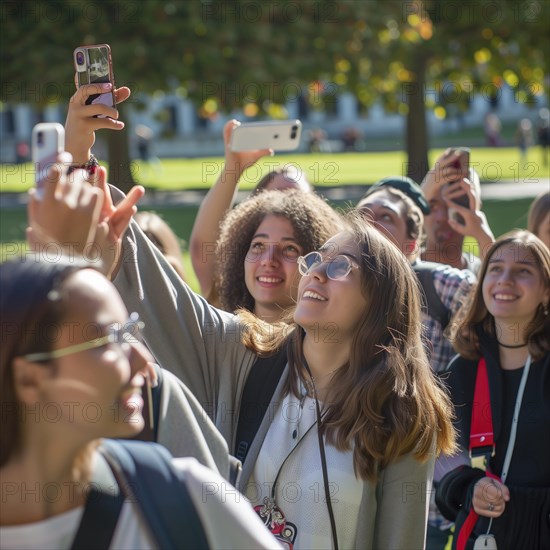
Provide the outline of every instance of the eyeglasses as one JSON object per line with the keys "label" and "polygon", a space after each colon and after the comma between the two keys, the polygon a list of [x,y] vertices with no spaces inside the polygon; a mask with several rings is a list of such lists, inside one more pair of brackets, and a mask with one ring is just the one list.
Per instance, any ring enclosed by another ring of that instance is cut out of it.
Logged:
{"label": "eyeglasses", "polygon": [[37,362],[61,358],[73,354],[92,349],[98,348],[111,343],[121,344],[141,342],[141,336],[140,332],[145,326],[143,322],[139,320],[139,315],[133,312],[127,322],[123,325],[115,324],[109,327],[109,334],[105,336],[93,339],[88,341],[63,348],[57,349],[51,352],[33,353],[22,356],[27,361]]}
{"label": "eyeglasses", "polygon": [[297,261],[299,271],[301,275],[307,275],[319,266],[324,263],[326,264],[326,274],[329,279],[337,281],[343,279],[351,272],[352,268],[356,268],[358,267],[348,256],[342,255],[335,256],[335,257],[328,260],[323,260],[321,253],[314,251],[304,256],[299,257]]}

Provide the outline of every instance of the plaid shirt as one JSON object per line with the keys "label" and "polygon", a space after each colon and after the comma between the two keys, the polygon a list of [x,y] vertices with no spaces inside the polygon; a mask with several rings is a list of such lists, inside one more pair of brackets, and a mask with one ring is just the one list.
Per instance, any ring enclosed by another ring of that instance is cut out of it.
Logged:
{"label": "plaid shirt", "polygon": [[[433,281],[435,290],[441,301],[450,313],[451,323],[453,317],[462,305],[466,303],[471,290],[476,281],[475,275],[470,271],[457,269],[442,263],[438,268],[433,271]],[[423,313],[422,319],[424,327],[423,334],[429,345],[429,356],[432,369],[436,372],[441,372],[446,368],[449,362],[456,353],[453,348],[451,343],[444,335],[442,325],[436,320]]]}
{"label": "plaid shirt", "polygon": [[[451,321],[460,307],[466,304],[469,295],[476,281],[475,275],[470,270],[460,270],[441,263],[433,272],[433,281],[435,290],[444,306],[449,310]],[[445,337],[442,325],[434,319],[423,313],[422,318],[424,329],[424,336],[431,350],[429,356],[432,369],[436,372],[442,372],[456,353],[453,348],[451,342]],[[453,524],[442,516],[435,503],[435,488],[431,489],[428,523],[432,526],[444,530],[449,529]],[[452,467],[445,468],[446,463],[452,461],[445,457],[439,457],[437,461],[439,468],[445,470]]]}

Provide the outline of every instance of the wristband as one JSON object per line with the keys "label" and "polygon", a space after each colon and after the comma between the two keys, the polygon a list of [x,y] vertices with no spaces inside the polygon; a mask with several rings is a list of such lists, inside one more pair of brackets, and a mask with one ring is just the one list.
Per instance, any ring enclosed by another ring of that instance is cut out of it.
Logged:
{"label": "wristband", "polygon": [[94,174],[99,164],[98,160],[96,158],[93,154],[90,154],[90,158],[87,162],[83,164],[75,165],[70,166],[68,170],[68,174],[71,174],[74,170],[78,169],[82,169],[86,170],[90,174]]}

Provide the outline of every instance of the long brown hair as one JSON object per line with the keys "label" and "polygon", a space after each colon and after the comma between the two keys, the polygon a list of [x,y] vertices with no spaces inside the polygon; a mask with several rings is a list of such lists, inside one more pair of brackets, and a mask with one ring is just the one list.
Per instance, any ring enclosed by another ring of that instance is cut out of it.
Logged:
{"label": "long brown hair", "polygon": [[[450,327],[449,334],[455,350],[462,356],[469,359],[480,359],[481,353],[478,332],[479,327],[487,334],[495,335],[494,319],[487,309],[483,298],[482,287],[489,263],[494,254],[502,247],[512,243],[531,252],[540,271],[546,290],[550,289],[550,252],[546,246],[540,239],[530,232],[525,230],[514,230],[502,236],[491,246],[481,266],[478,279],[478,283],[471,297],[469,305],[459,312]],[[542,303],[537,309],[533,319],[526,329],[524,336],[528,343],[529,351],[535,360],[538,359],[550,350],[550,315],[544,314],[544,307]]]}
{"label": "long brown hair", "polygon": [[[453,411],[450,399],[432,372],[421,339],[420,293],[416,277],[404,255],[383,236],[355,213],[348,214],[346,233],[354,238],[361,252],[360,262],[362,291],[369,304],[355,330],[349,360],[335,374],[332,380],[326,402],[330,406],[322,424],[328,441],[342,451],[353,450],[355,472],[358,477],[375,482],[381,470],[404,454],[413,452],[418,460],[428,460],[435,445],[437,452],[452,453],[455,449],[455,433],[452,423]],[[254,323],[252,316],[247,316],[246,344],[257,352],[268,353],[283,345],[287,346],[291,374],[288,383],[288,391],[298,395],[298,379],[305,363],[302,344],[304,330],[295,323],[289,325],[281,324],[269,327]]]}

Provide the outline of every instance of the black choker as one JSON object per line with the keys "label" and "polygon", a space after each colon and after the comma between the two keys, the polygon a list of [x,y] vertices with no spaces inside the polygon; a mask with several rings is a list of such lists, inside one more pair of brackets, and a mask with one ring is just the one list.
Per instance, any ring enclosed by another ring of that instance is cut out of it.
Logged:
{"label": "black choker", "polygon": [[529,346],[528,345],[528,343],[517,345],[510,345],[504,344],[500,342],[497,340],[498,345],[505,348],[512,349],[517,349],[525,347]]}

